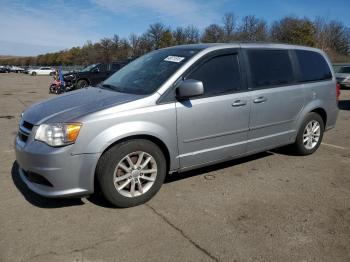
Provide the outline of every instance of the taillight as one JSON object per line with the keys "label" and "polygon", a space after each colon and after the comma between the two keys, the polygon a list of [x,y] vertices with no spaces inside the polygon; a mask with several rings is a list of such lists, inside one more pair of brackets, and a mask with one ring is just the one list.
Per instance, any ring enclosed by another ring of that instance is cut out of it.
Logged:
{"label": "taillight", "polygon": [[340,85],[338,82],[336,85],[336,101],[339,101],[340,93],[341,93],[340,90]]}

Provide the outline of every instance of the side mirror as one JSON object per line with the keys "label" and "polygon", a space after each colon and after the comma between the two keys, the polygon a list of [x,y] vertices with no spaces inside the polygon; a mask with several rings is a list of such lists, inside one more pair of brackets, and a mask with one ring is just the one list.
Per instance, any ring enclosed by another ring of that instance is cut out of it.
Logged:
{"label": "side mirror", "polygon": [[92,72],[96,73],[100,73],[98,72],[100,71],[98,67],[97,67],[93,69]]}
{"label": "side mirror", "polygon": [[204,94],[204,90],[203,83],[200,81],[191,79],[187,79],[187,80],[182,81],[176,90],[176,97],[179,99],[184,99],[196,96],[199,96]]}

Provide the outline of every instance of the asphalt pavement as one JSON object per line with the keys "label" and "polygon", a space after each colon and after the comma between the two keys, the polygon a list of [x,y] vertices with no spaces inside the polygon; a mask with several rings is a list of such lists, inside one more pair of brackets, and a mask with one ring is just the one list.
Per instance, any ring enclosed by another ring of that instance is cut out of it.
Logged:
{"label": "asphalt pavement", "polygon": [[19,178],[12,144],[18,128],[19,117],[24,108],[35,102],[49,97],[48,88],[51,77],[12,74],[0,74],[0,261],[213,261],[301,261],[350,261],[350,90],[342,90],[339,116],[336,128],[325,134],[323,143],[316,153],[307,157],[294,156],[284,149],[275,150],[197,170],[170,176],[157,195],[145,205],[126,209],[117,209],[112,207],[98,195],[89,198],[63,199],[47,199],[30,192]]}

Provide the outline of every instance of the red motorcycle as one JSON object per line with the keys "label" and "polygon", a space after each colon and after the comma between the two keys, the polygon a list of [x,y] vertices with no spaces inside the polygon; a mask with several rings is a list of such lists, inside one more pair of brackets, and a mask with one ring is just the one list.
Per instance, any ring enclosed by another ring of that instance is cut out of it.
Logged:
{"label": "red motorcycle", "polygon": [[51,84],[49,88],[49,93],[55,94],[59,94],[63,92],[61,85],[61,82],[58,80],[54,79],[54,80]]}

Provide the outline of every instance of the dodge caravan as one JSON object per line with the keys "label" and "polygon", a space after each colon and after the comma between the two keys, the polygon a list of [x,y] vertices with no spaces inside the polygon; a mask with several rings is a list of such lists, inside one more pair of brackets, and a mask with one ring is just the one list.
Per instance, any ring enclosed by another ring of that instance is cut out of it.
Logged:
{"label": "dodge caravan", "polygon": [[144,203],[153,197],[160,188],[167,174],[188,170],[288,145],[299,155],[313,154],[320,145],[324,132],[335,126],[338,112],[337,101],[339,93],[330,62],[323,51],[313,48],[279,44],[236,43],[232,44],[205,44],[178,46],[153,51],[133,61],[114,74],[96,88],[89,87],[34,104],[23,112],[15,142],[15,148],[20,177],[32,191],[47,197],[86,196],[99,189],[107,200],[117,207],[129,207]]}

